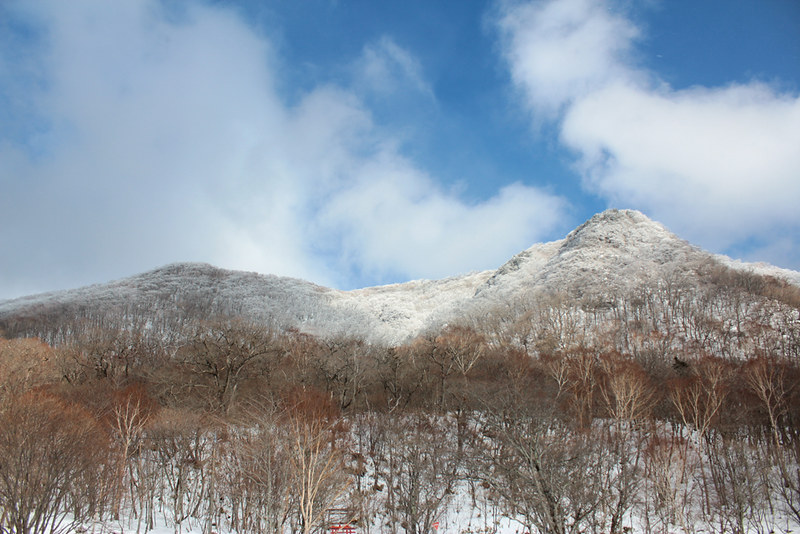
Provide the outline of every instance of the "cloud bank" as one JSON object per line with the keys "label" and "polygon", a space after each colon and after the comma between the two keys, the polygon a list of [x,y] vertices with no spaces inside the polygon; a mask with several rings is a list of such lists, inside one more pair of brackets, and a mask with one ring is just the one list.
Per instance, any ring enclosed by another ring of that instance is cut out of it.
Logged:
{"label": "cloud bank", "polygon": [[684,237],[711,250],[732,250],[751,241],[768,243],[760,252],[771,254],[763,258],[779,262],[800,263],[800,209],[800,96],[780,91],[759,81],[722,87],[698,87],[676,90],[637,63],[636,44],[642,33],[619,3],[593,0],[560,0],[556,1],[504,4],[497,19],[508,69],[535,126],[546,120],[558,124],[561,142],[574,152],[584,187],[606,199],[610,205],[632,207],[643,210]]}
{"label": "cloud bank", "polygon": [[[0,196],[0,225],[7,230],[0,234],[0,247],[5,251],[0,272],[0,298],[97,281],[138,272],[174,261],[205,261],[224,267],[295,276],[342,288],[397,279],[442,276],[497,266],[514,253],[539,240],[563,218],[566,200],[524,184],[507,185],[486,201],[470,202],[438,185],[437,180],[403,154],[400,138],[376,124],[358,89],[321,83],[287,102],[280,74],[284,66],[267,36],[247,24],[231,10],[194,3],[177,5],[150,0],[52,2],[8,2],[2,9],[17,30],[4,37],[0,55],[0,99],[12,105],[7,124],[0,132],[0,172],[4,194]],[[352,58],[362,87],[367,84],[372,92],[388,92],[396,78],[424,93],[432,92],[416,59],[389,38],[366,45],[361,58]]]}

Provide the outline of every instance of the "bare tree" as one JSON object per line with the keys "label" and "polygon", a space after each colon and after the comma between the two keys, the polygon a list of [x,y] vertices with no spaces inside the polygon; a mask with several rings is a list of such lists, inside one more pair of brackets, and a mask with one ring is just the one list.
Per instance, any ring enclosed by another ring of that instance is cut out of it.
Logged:
{"label": "bare tree", "polygon": [[604,493],[607,489],[611,465],[599,439],[587,432],[574,430],[545,411],[525,410],[512,398],[486,413],[481,430],[482,442],[480,446],[482,464],[478,472],[485,487],[500,499],[510,517],[521,522],[527,529],[562,534],[582,532],[603,526],[601,513]]}
{"label": "bare tree", "polygon": [[293,393],[295,400],[291,407],[287,421],[290,443],[290,460],[294,476],[291,482],[293,491],[296,497],[295,504],[303,534],[310,534],[321,525],[327,511],[338,503],[350,488],[352,481],[345,468],[344,450],[341,441],[344,437],[342,423],[329,396],[309,390],[298,390]]}
{"label": "bare tree", "polygon": [[669,392],[671,401],[685,427],[694,429],[701,440],[719,416],[729,390],[730,369],[724,361],[714,358],[705,358],[694,363],[691,376],[673,380],[670,384]]}
{"label": "bare tree", "polygon": [[199,512],[207,497],[208,483],[205,468],[210,445],[206,435],[206,429],[199,414],[183,409],[168,408],[161,410],[148,426],[146,437],[154,450],[154,460],[157,464],[161,482],[159,500],[169,506],[164,511],[164,518],[179,531],[184,523],[198,517]]}
{"label": "bare tree", "polygon": [[786,361],[765,357],[758,357],[748,362],[744,367],[743,372],[748,388],[754,393],[766,415],[772,442],[772,459],[778,473],[778,480],[774,486],[779,497],[791,515],[800,521],[800,440],[796,423],[790,424],[792,411],[792,399],[797,392],[798,376],[797,370]]}
{"label": "bare tree", "polygon": [[376,349],[376,378],[382,387],[386,407],[391,411],[405,408],[411,404],[413,399],[427,386],[427,371],[418,360],[416,352],[413,346],[402,346],[382,349]]}
{"label": "bare tree", "polygon": [[0,410],[0,528],[0,532],[10,534],[57,533],[70,531],[82,521],[102,511],[103,504],[95,490],[104,487],[102,476],[106,447],[102,432],[90,414],[80,407],[45,393],[35,392],[12,400]]}
{"label": "bare tree", "polygon": [[606,429],[605,443],[607,459],[613,462],[614,466],[609,474],[609,481],[604,500],[604,516],[610,520],[609,531],[614,534],[621,531],[623,519],[633,505],[641,484],[643,467],[642,449],[649,433],[647,424],[655,399],[655,392],[649,378],[636,361],[624,358],[617,354],[610,354],[601,359],[600,365],[602,370],[599,382],[600,396],[611,419],[603,423],[601,427]]}
{"label": "bare tree", "polygon": [[704,479],[703,490],[707,495],[704,501],[710,504],[705,511],[706,520],[712,527],[716,526],[722,532],[744,533],[772,530],[773,510],[769,489],[770,458],[763,439],[748,439],[734,434],[726,435],[715,431],[706,436],[703,448],[707,462],[709,476]]}
{"label": "bare tree", "polygon": [[749,388],[756,396],[767,415],[770,430],[776,447],[782,447],[782,430],[784,418],[787,414],[789,397],[797,383],[790,379],[790,368],[786,363],[773,358],[759,357],[749,361],[744,368],[744,377]]}
{"label": "bare tree", "polygon": [[423,534],[431,531],[433,523],[443,518],[453,497],[458,479],[461,460],[454,438],[454,434],[446,419],[417,412],[408,415],[395,417],[384,423],[385,459],[383,475],[386,489],[385,507],[393,533],[400,525],[407,534]]}
{"label": "bare tree", "polygon": [[603,356],[600,362],[602,372],[598,385],[600,396],[609,415],[614,421],[633,423],[644,420],[649,417],[656,399],[655,391],[650,379],[638,363],[614,353]]}
{"label": "bare tree", "polygon": [[115,385],[124,386],[126,381],[137,377],[146,366],[153,364],[160,351],[159,342],[148,337],[143,329],[131,329],[122,324],[112,325],[98,325],[88,326],[76,332],[62,348],[63,353],[69,357],[77,368],[74,372],[84,378],[93,378],[107,380]]}
{"label": "bare tree", "polygon": [[366,386],[368,365],[369,347],[364,343],[358,340],[350,338],[334,338],[318,341],[319,349],[316,366],[323,378],[326,391],[334,395],[341,409],[346,410],[361,396]]}
{"label": "bare tree", "polygon": [[599,355],[594,349],[583,347],[563,356],[559,355],[549,362],[548,367],[553,378],[557,381],[560,393],[566,392],[566,398],[579,427],[585,428],[590,425],[595,415],[595,403],[600,376]]}
{"label": "bare tree", "polygon": [[111,504],[112,508],[111,513],[115,519],[119,519],[120,509],[124,496],[126,477],[131,485],[135,484],[134,467],[131,462],[132,458],[139,456],[142,450],[144,430],[158,408],[154,400],[150,398],[141,384],[136,384],[115,392],[112,396],[110,411],[108,418],[111,434],[112,453],[115,458],[113,494]]}
{"label": "bare tree", "polygon": [[675,525],[683,531],[690,532],[694,519],[694,511],[699,505],[698,498],[699,491],[696,477],[699,461],[697,448],[692,446],[690,440],[678,433],[670,431],[664,425],[659,427],[650,435],[644,450],[645,470],[643,501],[640,513],[647,532],[670,532]]}
{"label": "bare tree", "polygon": [[286,426],[282,425],[276,409],[268,405],[257,404],[248,407],[246,415],[231,436],[231,445],[225,464],[224,491],[230,504],[230,526],[234,531],[258,533],[264,532],[277,533],[282,532],[290,514],[294,500],[293,487],[294,474],[291,456],[291,437]]}
{"label": "bare tree", "polygon": [[196,378],[195,388],[206,391],[212,409],[218,409],[227,415],[235,405],[240,387],[247,377],[248,370],[259,365],[261,373],[267,373],[270,367],[263,365],[269,356],[277,354],[273,333],[263,327],[240,321],[231,321],[201,325],[189,343],[178,350],[182,360]]}

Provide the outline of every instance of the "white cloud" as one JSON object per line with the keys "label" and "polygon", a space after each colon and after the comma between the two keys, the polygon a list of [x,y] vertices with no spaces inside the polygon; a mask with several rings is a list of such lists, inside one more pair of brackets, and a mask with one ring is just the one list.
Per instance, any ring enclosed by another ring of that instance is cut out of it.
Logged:
{"label": "white cloud", "polygon": [[628,68],[625,62],[632,48],[632,42],[639,34],[637,28],[623,17],[613,12],[609,3],[595,0],[562,0],[551,2],[512,3],[506,6],[498,22],[504,46],[504,53],[509,65],[514,83],[521,89],[530,111],[536,114],[552,115],[564,106],[613,80],[631,80],[637,77],[637,73]]}
{"label": "white cloud", "polygon": [[536,189],[517,184],[504,187],[492,198],[473,204],[466,204],[454,195],[436,186],[432,179],[395,154],[388,153],[365,163],[358,171],[354,182],[331,198],[323,211],[321,223],[340,233],[337,241],[343,248],[343,253],[360,268],[369,272],[409,273],[428,278],[440,278],[470,270],[497,268],[499,263],[521,249],[520,243],[532,244],[539,241],[563,219],[566,204],[564,200]]}
{"label": "white cloud", "polygon": [[611,2],[567,0],[518,4],[507,9],[499,23],[506,35],[504,52],[514,81],[521,90],[536,122],[541,111],[560,110],[561,140],[576,153],[586,187],[614,203],[643,209],[688,239],[719,250],[756,238],[767,241],[778,228],[800,228],[800,179],[800,98],[793,94],[783,94],[759,82],[721,87],[674,90],[658,80],[654,74],[636,66],[630,56],[639,31]]}
{"label": "white cloud", "polygon": [[[584,98],[569,109],[563,125],[563,141],[581,155],[580,161],[591,187],[612,200],[639,205],[671,221],[671,226],[691,233],[716,246],[725,247],[746,236],[773,231],[776,225],[797,224],[800,220],[796,208],[800,193],[800,150],[800,100],[782,97],[763,86],[754,84],[713,90],[670,91],[662,93],[614,85]],[[702,228],[693,228],[694,221],[703,221]]]}
{"label": "white cloud", "polygon": [[[65,2],[54,1],[11,6],[26,10],[39,26],[47,46],[30,53],[41,68],[39,90],[31,90],[22,109],[38,109],[37,123],[47,125],[36,140],[30,137],[0,144],[0,226],[16,230],[0,233],[0,247],[7,252],[0,274],[0,297],[94,282],[134,273],[177,260],[207,261],[220,266],[302,277],[331,285],[359,284],[349,274],[367,272],[375,279],[438,276],[501,264],[509,254],[526,247],[563,212],[564,200],[522,184],[505,188],[487,202],[472,204],[436,185],[436,180],[398,153],[396,138],[373,124],[371,114],[354,91],[320,84],[292,106],[283,102],[274,88],[278,62],[268,42],[228,10],[197,4],[167,7],[162,2],[137,0]],[[413,56],[385,39],[371,52],[373,65],[388,64],[391,76],[376,75],[378,81],[400,75],[423,91],[428,87]],[[0,73],[0,84],[27,72],[30,65],[19,64]]]}

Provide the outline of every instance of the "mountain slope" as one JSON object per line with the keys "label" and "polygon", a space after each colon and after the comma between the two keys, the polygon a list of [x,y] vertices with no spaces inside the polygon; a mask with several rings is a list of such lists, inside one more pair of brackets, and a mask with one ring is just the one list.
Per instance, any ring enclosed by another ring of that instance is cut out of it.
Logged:
{"label": "mountain slope", "polygon": [[600,292],[618,292],[652,279],[667,271],[707,259],[709,255],[694,247],[636,210],[610,210],[596,215],[573,231],[563,240],[536,245],[519,254],[499,269],[489,280],[485,289],[494,287],[499,294],[534,286],[570,292],[577,295],[585,291]]}
{"label": "mountain slope", "polygon": [[603,298],[676,274],[688,275],[701,265],[715,264],[780,277],[800,286],[800,274],[764,265],[743,264],[701,251],[635,210],[609,210],[591,218],[560,241],[535,245],[514,257],[495,271],[478,272],[440,280],[425,280],[347,291],[326,288],[298,279],[219,269],[206,264],[187,263],[170,265],[115,282],[0,302],[0,326],[17,331],[21,323],[51,322],[108,316],[119,316],[146,322],[206,319],[217,316],[236,316],[282,329],[293,329],[321,336],[354,336],[373,342],[397,344],[428,330],[467,316],[483,316],[497,306],[536,291],[563,292],[579,298],[586,295]]}

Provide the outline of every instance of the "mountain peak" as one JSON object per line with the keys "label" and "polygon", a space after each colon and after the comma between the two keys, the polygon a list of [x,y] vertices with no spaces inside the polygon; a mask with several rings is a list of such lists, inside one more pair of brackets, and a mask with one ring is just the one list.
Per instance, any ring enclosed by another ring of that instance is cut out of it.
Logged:
{"label": "mountain peak", "polygon": [[571,252],[583,255],[595,250],[605,256],[613,256],[619,259],[628,258],[636,264],[643,260],[647,263],[663,264],[671,262],[682,256],[698,252],[698,249],[668,230],[662,224],[652,220],[640,212],[633,210],[606,210],[596,215],[574,230],[564,240],[559,254],[569,256]]}
{"label": "mountain peak", "polygon": [[676,236],[659,223],[652,220],[642,213],[635,210],[626,210],[610,209],[595,215],[567,235],[564,241],[564,248],[582,247],[599,243],[617,248],[636,247],[642,245],[659,243],[664,240],[673,241],[682,241]]}
{"label": "mountain peak", "polygon": [[631,209],[620,209],[612,208],[595,214],[581,226],[593,224],[610,223],[627,223],[631,224],[654,223],[652,220],[640,211]]}
{"label": "mountain peak", "polygon": [[702,256],[700,251],[639,211],[611,209],[595,215],[567,235],[563,240],[536,245],[517,255],[499,269],[478,292],[484,294],[491,292],[501,295],[519,294],[535,287],[574,293],[626,291],[629,287],[659,276],[659,272],[689,265]]}

